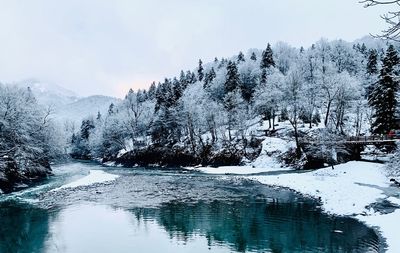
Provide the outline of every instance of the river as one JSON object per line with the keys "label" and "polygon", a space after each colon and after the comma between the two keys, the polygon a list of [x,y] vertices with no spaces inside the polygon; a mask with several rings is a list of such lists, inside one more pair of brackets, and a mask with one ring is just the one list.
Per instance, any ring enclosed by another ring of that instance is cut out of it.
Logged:
{"label": "river", "polygon": [[[318,203],[314,200],[299,195],[288,190],[273,188],[235,176],[215,175],[208,175],[195,172],[169,168],[108,168],[92,163],[75,162],[53,167],[54,176],[42,183],[21,191],[6,195],[0,196],[0,253],[10,253],[61,252],[65,253],[140,252],[277,252],[382,252],[382,245],[375,231],[352,218],[330,216],[322,212]],[[53,190],[87,175],[90,170],[101,170],[120,176],[115,180],[107,183]]]}

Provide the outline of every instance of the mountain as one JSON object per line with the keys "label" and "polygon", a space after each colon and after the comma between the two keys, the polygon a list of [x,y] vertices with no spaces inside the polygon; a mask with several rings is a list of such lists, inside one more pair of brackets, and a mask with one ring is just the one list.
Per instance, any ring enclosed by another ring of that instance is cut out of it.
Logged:
{"label": "mountain", "polygon": [[75,123],[76,126],[80,125],[82,119],[90,115],[96,116],[98,112],[103,114],[106,113],[111,103],[117,103],[121,100],[113,97],[99,95],[95,95],[87,97],[80,97],[72,91],[55,84],[46,83],[35,79],[29,79],[11,84],[18,87],[27,89],[29,87],[40,104],[46,106],[51,106],[54,112],[54,118],[61,123],[67,121]]}
{"label": "mountain", "polygon": [[29,87],[40,104],[47,106],[51,106],[56,109],[68,104],[72,103],[78,100],[78,96],[74,92],[55,84],[45,83],[35,79],[27,79],[29,80],[24,80],[13,84],[18,87],[23,88],[27,88]]}
{"label": "mountain", "polygon": [[74,102],[65,105],[55,110],[55,115],[56,119],[63,121],[71,121],[78,125],[79,125],[81,120],[86,117],[90,115],[96,116],[98,112],[104,115],[108,110],[111,103],[115,104],[121,101],[120,99],[112,97],[99,95],[92,96],[81,98]]}

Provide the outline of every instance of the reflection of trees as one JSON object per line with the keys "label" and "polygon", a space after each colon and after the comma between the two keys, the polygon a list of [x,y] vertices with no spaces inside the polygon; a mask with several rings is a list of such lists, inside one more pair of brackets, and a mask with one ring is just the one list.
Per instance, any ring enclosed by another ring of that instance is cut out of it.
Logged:
{"label": "reflection of trees", "polygon": [[[218,201],[210,203],[201,202],[192,204],[173,202],[165,204],[158,210],[146,211],[142,209],[133,211],[138,219],[155,219],[168,232],[170,236],[185,241],[189,240],[192,235],[203,235],[208,239],[209,245],[218,244],[226,244],[239,252],[250,250],[274,252],[353,252],[358,250],[362,252],[373,252],[378,242],[378,238],[374,232],[355,220],[348,218],[337,218],[326,215],[315,209],[315,204],[302,202],[297,203],[261,202],[257,203],[235,202],[231,203]],[[333,230],[340,230],[345,233],[334,233]]]}
{"label": "reflection of trees", "polygon": [[43,251],[45,240],[48,233],[49,223],[48,211],[31,207],[27,205],[17,204],[13,202],[5,202],[0,204],[0,253],[38,253]]}

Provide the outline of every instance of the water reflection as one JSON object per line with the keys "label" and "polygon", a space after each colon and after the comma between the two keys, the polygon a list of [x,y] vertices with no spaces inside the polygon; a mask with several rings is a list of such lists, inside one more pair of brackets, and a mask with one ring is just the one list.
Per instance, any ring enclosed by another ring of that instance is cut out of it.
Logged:
{"label": "water reflection", "polygon": [[7,201],[0,204],[0,253],[30,253],[43,252],[44,248],[44,243],[48,233],[49,224],[51,212],[47,210],[38,209],[26,204],[21,204],[14,201]]}
{"label": "water reflection", "polygon": [[107,252],[180,252],[239,252],[379,252],[379,239],[373,230],[350,218],[336,218],[321,213],[312,202],[282,203],[277,200],[250,202],[246,201],[227,201],[199,202],[195,203],[173,202],[166,203],[157,208],[137,208],[127,211],[102,205],[88,204],[67,207],[57,212],[33,207],[28,205],[11,202],[0,203],[0,253],[66,252],[70,253]]}
{"label": "water reflection", "polygon": [[295,203],[281,203],[276,200],[268,202],[239,202],[229,203],[217,201],[210,203],[199,203],[190,205],[172,202],[165,204],[159,209],[152,212],[144,210],[132,210],[138,220],[144,220],[153,219],[168,232],[170,237],[185,241],[190,240],[193,235],[201,235],[206,237],[209,245],[227,245],[237,252],[253,251],[258,252],[379,252],[379,240],[374,231],[370,229],[353,219],[347,218],[336,218],[323,214],[315,208],[314,204],[305,202]]}

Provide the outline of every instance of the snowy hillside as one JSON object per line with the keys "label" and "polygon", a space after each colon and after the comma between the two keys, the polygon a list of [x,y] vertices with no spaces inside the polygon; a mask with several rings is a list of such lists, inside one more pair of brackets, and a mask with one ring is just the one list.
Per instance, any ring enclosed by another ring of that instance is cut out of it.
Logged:
{"label": "snowy hillside", "polygon": [[78,96],[73,92],[67,89],[55,84],[45,83],[34,79],[25,80],[20,82],[15,83],[16,86],[20,88],[27,88],[29,87],[40,104],[48,106],[52,106],[54,108],[58,108],[63,106],[74,102],[78,100]]}
{"label": "snowy hillside", "polygon": [[79,125],[81,120],[86,117],[90,115],[96,116],[98,112],[104,115],[107,111],[111,103],[117,103],[121,100],[113,97],[97,95],[89,96],[90,97],[81,98],[74,102],[66,104],[59,108],[55,112],[55,118],[63,122],[64,121],[71,121],[78,125]]}

